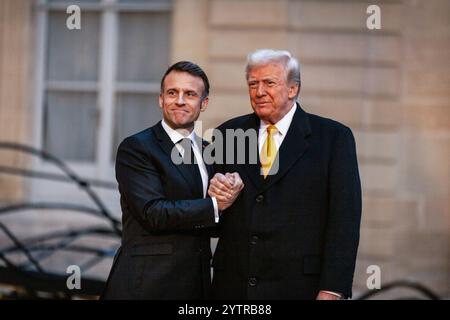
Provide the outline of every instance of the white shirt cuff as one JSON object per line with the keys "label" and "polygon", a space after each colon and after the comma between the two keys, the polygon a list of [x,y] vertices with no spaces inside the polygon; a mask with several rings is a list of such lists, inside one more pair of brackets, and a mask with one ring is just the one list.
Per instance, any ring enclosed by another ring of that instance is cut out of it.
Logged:
{"label": "white shirt cuff", "polygon": [[212,199],[213,205],[214,207],[214,211],[215,223],[219,223],[219,213],[217,201],[215,197],[210,198]]}
{"label": "white shirt cuff", "polygon": [[321,290],[322,292],[330,294],[336,296],[340,298],[342,298],[342,295],[338,293],[330,291]]}

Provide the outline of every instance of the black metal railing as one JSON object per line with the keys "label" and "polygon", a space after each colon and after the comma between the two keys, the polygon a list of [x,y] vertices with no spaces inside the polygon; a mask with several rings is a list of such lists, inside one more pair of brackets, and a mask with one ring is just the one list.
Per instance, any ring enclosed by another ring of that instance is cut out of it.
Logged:
{"label": "black metal railing", "polygon": [[[61,160],[47,152],[25,145],[7,142],[0,142],[0,149],[24,153],[36,157],[57,167],[62,172],[58,174],[0,165],[0,174],[21,176],[22,177],[75,184],[91,199],[95,207],[59,202],[23,202],[5,205],[0,208],[0,219],[8,215],[17,214],[37,210],[56,211],[54,212],[68,211],[78,214],[86,214],[97,218],[109,227],[66,228],[62,230],[57,230],[22,239],[9,228],[4,221],[0,220],[0,231],[11,241],[10,245],[0,246],[0,261],[3,262],[3,267],[0,263],[0,287],[6,285],[10,288],[15,288],[7,293],[0,293],[0,299],[27,298],[37,299],[42,297],[49,298],[95,297],[101,294],[104,286],[104,281],[83,276],[81,289],[71,290],[66,286],[67,274],[52,272],[43,267],[42,261],[62,252],[74,252],[85,255],[89,259],[79,266],[84,273],[105,259],[113,257],[119,244],[109,247],[101,248],[90,245],[74,244],[77,240],[87,237],[110,238],[118,242],[121,236],[121,223],[112,214],[92,187],[116,190],[116,185],[114,183],[80,177]],[[20,263],[9,257],[19,254],[22,258]]]}
{"label": "black metal railing", "polygon": [[416,299],[418,300],[423,299],[436,300],[440,300],[440,297],[430,289],[423,285],[419,283],[413,281],[407,280],[403,280],[399,281],[393,281],[383,285],[380,289],[368,290],[353,300],[367,300],[376,296],[380,299],[383,299],[383,294],[389,291],[396,289],[406,289],[415,295],[407,296],[402,295],[394,299],[399,300],[409,300]]}

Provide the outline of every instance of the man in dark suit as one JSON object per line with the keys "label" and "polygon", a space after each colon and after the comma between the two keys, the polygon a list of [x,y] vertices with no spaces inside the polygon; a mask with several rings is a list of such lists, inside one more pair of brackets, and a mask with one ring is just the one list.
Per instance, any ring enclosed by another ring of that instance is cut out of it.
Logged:
{"label": "man in dark suit", "polygon": [[[123,231],[121,247],[116,255],[103,296],[104,299],[203,299],[209,297],[210,287],[210,264],[211,254],[208,228],[214,227],[219,217],[219,213],[232,203],[206,197],[208,182],[212,174],[212,166],[204,163],[202,155],[203,141],[194,134],[194,123],[208,104],[209,84],[207,76],[198,65],[186,61],[182,61],[172,65],[162,77],[159,104],[163,111],[163,120],[154,126],[125,139],[119,146],[116,161],[116,175],[121,196]],[[237,192],[243,187],[238,176],[232,176]]]}
{"label": "man in dark suit", "polygon": [[[236,158],[216,167],[221,173],[237,171],[245,183],[245,187],[238,198],[226,211],[220,221],[220,236],[213,260],[213,296],[218,299],[335,299],[351,297],[353,276],[358,245],[361,210],[361,192],[354,138],[349,128],[335,121],[306,113],[296,101],[300,90],[300,70],[298,62],[289,52],[265,49],[256,51],[248,56],[246,75],[251,103],[254,113],[227,121],[218,128],[227,144],[225,130],[230,129],[256,130],[258,143],[252,146],[247,140],[245,151],[250,154],[255,152],[259,155],[257,163],[237,164]],[[209,194],[221,200],[227,190],[222,174],[217,173],[209,188]]]}

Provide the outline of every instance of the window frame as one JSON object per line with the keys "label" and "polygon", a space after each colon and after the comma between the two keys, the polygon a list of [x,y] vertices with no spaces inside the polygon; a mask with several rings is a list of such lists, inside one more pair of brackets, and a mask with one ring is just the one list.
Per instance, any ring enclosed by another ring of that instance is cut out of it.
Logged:
{"label": "window frame", "polygon": [[[47,92],[93,92],[97,93],[96,148],[94,160],[88,162],[64,160],[79,176],[114,182],[114,164],[111,158],[113,143],[115,121],[116,95],[122,93],[153,94],[159,94],[159,85],[156,81],[148,82],[119,82],[116,77],[117,65],[119,26],[119,17],[121,13],[172,13],[173,5],[172,1],[140,3],[119,3],[119,0],[101,0],[95,3],[90,3],[75,1],[48,2],[48,0],[36,0],[33,10],[35,23],[35,43],[33,79],[32,106],[33,111],[31,137],[32,144],[39,149],[44,149],[44,105]],[[74,4],[79,5],[81,9],[81,27],[83,27],[83,12],[99,12],[99,68],[97,81],[47,81],[46,76],[46,66],[48,54],[48,35],[49,13],[53,11],[66,12],[67,7]],[[30,185],[32,198],[40,198],[42,191],[46,194],[60,193],[58,189],[42,190],[42,181],[39,187],[33,180]],[[32,161],[33,167],[45,172],[60,172],[57,168],[35,157]],[[62,189],[61,194],[65,193]]]}

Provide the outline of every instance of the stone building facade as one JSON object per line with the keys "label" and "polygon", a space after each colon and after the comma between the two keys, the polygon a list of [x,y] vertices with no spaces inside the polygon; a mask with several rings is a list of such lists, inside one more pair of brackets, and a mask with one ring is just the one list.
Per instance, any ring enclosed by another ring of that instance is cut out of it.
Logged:
{"label": "stone building facade", "polygon": [[[170,18],[170,27],[167,32],[167,63],[183,59],[195,61],[206,69],[212,85],[209,108],[202,116],[204,128],[211,128],[232,117],[250,112],[244,74],[245,56],[256,48],[276,48],[289,50],[300,60],[302,79],[300,101],[306,111],[339,120],[350,127],[356,136],[360,169],[363,186],[363,215],[360,246],[355,277],[355,292],[366,291],[367,267],[376,264],[382,269],[382,284],[395,280],[409,279],[426,285],[445,297],[450,297],[450,214],[449,210],[450,72],[450,3],[445,0],[418,1],[414,0],[382,0],[378,1],[338,0],[172,0],[145,10],[165,10]],[[15,0],[1,0],[0,5],[0,141],[11,141],[43,147],[36,124],[42,115],[36,108],[39,93],[41,68],[38,59],[43,38],[36,35],[41,17],[69,2],[54,1],[46,8],[47,1]],[[27,179],[0,174],[0,201],[5,204],[29,198],[32,187]],[[30,167],[34,164],[29,158],[16,153],[0,151],[0,165]],[[366,9],[371,4],[377,4],[381,10],[381,30],[368,30]],[[94,0],[90,8],[96,12],[103,27],[115,19],[108,10],[96,9]],[[97,104],[118,104],[119,98],[111,99],[99,89]],[[93,170],[94,178],[109,180],[110,169]],[[106,66],[99,76],[99,86],[108,88],[108,70]],[[102,141],[111,140],[112,129],[96,137]],[[129,13],[138,15],[143,6],[141,0]],[[103,0],[97,5],[114,6],[115,1]],[[97,40],[102,45],[111,40],[104,35]],[[113,112],[109,119],[115,121]]]}

